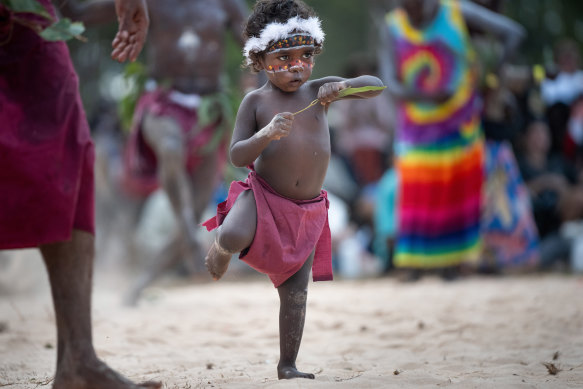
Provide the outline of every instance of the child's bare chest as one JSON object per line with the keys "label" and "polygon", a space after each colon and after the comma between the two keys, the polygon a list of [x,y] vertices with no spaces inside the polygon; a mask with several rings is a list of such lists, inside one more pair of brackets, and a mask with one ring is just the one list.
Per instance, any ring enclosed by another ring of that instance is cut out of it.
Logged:
{"label": "child's bare chest", "polygon": [[[308,109],[295,115],[293,121],[292,128],[288,136],[282,139],[278,142],[274,142],[270,145],[272,149],[290,148],[298,152],[305,149],[317,151],[329,149],[329,129],[325,110],[322,105],[318,104]],[[269,124],[275,115],[286,112],[293,113],[300,111],[312,102],[315,96],[307,96],[304,98],[291,101],[280,100],[267,102],[261,106],[257,113],[258,129],[262,128]]]}

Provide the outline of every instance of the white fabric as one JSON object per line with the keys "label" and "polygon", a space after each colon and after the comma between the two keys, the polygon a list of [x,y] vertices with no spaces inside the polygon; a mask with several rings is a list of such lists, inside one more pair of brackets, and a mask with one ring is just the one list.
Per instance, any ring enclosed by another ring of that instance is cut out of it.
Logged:
{"label": "white fabric", "polygon": [[247,64],[251,64],[250,53],[258,53],[267,49],[270,43],[283,39],[289,36],[293,33],[298,33],[302,32],[311,36],[317,44],[323,44],[325,35],[321,27],[321,23],[320,19],[316,17],[312,17],[304,19],[297,16],[288,20],[285,24],[276,22],[268,24],[261,32],[259,37],[252,37],[248,39],[243,49],[243,53],[246,58]]}
{"label": "white fabric", "polygon": [[567,104],[571,104],[579,95],[583,94],[583,71],[579,71],[572,73],[561,73],[553,80],[547,79],[542,82],[541,87],[542,96],[544,101],[547,105],[552,105],[561,102]]}

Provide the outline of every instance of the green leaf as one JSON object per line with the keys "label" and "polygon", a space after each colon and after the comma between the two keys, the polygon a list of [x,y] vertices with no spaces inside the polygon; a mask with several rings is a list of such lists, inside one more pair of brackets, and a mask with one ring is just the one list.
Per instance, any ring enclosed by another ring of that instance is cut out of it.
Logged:
{"label": "green leaf", "polygon": [[386,86],[379,87],[373,86],[366,86],[362,87],[356,88],[349,87],[344,89],[340,91],[338,97],[342,98],[343,97],[354,94],[372,91],[385,90]]}
{"label": "green leaf", "polygon": [[50,41],[55,41],[68,40],[74,38],[79,38],[82,33],[84,32],[85,28],[83,24],[79,22],[71,22],[71,19],[64,18],[44,29],[39,35],[44,39]]}
{"label": "green leaf", "polygon": [[3,0],[2,3],[8,6],[9,9],[16,13],[32,13],[40,15],[47,18],[51,19],[51,16],[44,7],[43,5],[36,0]]}
{"label": "green leaf", "polygon": [[[386,86],[379,87],[373,86],[366,86],[362,87],[356,88],[349,87],[341,90],[338,95],[339,98],[354,94],[372,91],[385,90]],[[319,100],[316,99],[307,106],[301,110],[293,113],[294,116],[308,109],[317,104]]]}

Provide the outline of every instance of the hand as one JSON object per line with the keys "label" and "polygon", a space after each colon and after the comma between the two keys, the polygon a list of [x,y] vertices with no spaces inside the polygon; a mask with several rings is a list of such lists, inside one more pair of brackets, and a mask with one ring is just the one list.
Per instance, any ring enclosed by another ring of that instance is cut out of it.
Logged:
{"label": "hand", "polygon": [[286,112],[275,115],[271,122],[262,130],[264,136],[272,140],[278,140],[283,137],[287,137],[291,131],[293,123],[294,118],[293,113]]}
{"label": "hand", "polygon": [[331,82],[323,85],[319,88],[318,95],[318,99],[322,105],[327,105],[336,100],[340,91],[347,88],[346,82]]}
{"label": "hand", "polygon": [[141,51],[146,39],[149,23],[148,8],[147,10],[146,0],[115,0],[118,20],[118,31],[112,43],[113,50],[111,56],[115,60],[119,62],[123,62],[127,60],[135,61]]}

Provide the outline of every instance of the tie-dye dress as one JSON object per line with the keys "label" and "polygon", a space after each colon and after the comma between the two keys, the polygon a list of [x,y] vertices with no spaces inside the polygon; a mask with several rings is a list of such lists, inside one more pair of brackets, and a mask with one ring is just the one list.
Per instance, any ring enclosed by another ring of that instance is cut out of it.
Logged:
{"label": "tie-dye dress", "polygon": [[386,20],[392,38],[398,77],[405,86],[428,92],[455,91],[445,103],[403,102],[399,105],[397,132],[397,169],[401,179],[398,206],[399,233],[395,255],[395,267],[432,268],[454,266],[466,261],[477,260],[480,252],[480,214],[483,177],[483,141],[480,124],[479,105],[475,87],[477,76],[474,53],[458,2],[442,0],[437,14],[432,22],[420,30],[412,26],[404,10],[398,9],[388,14]]}

